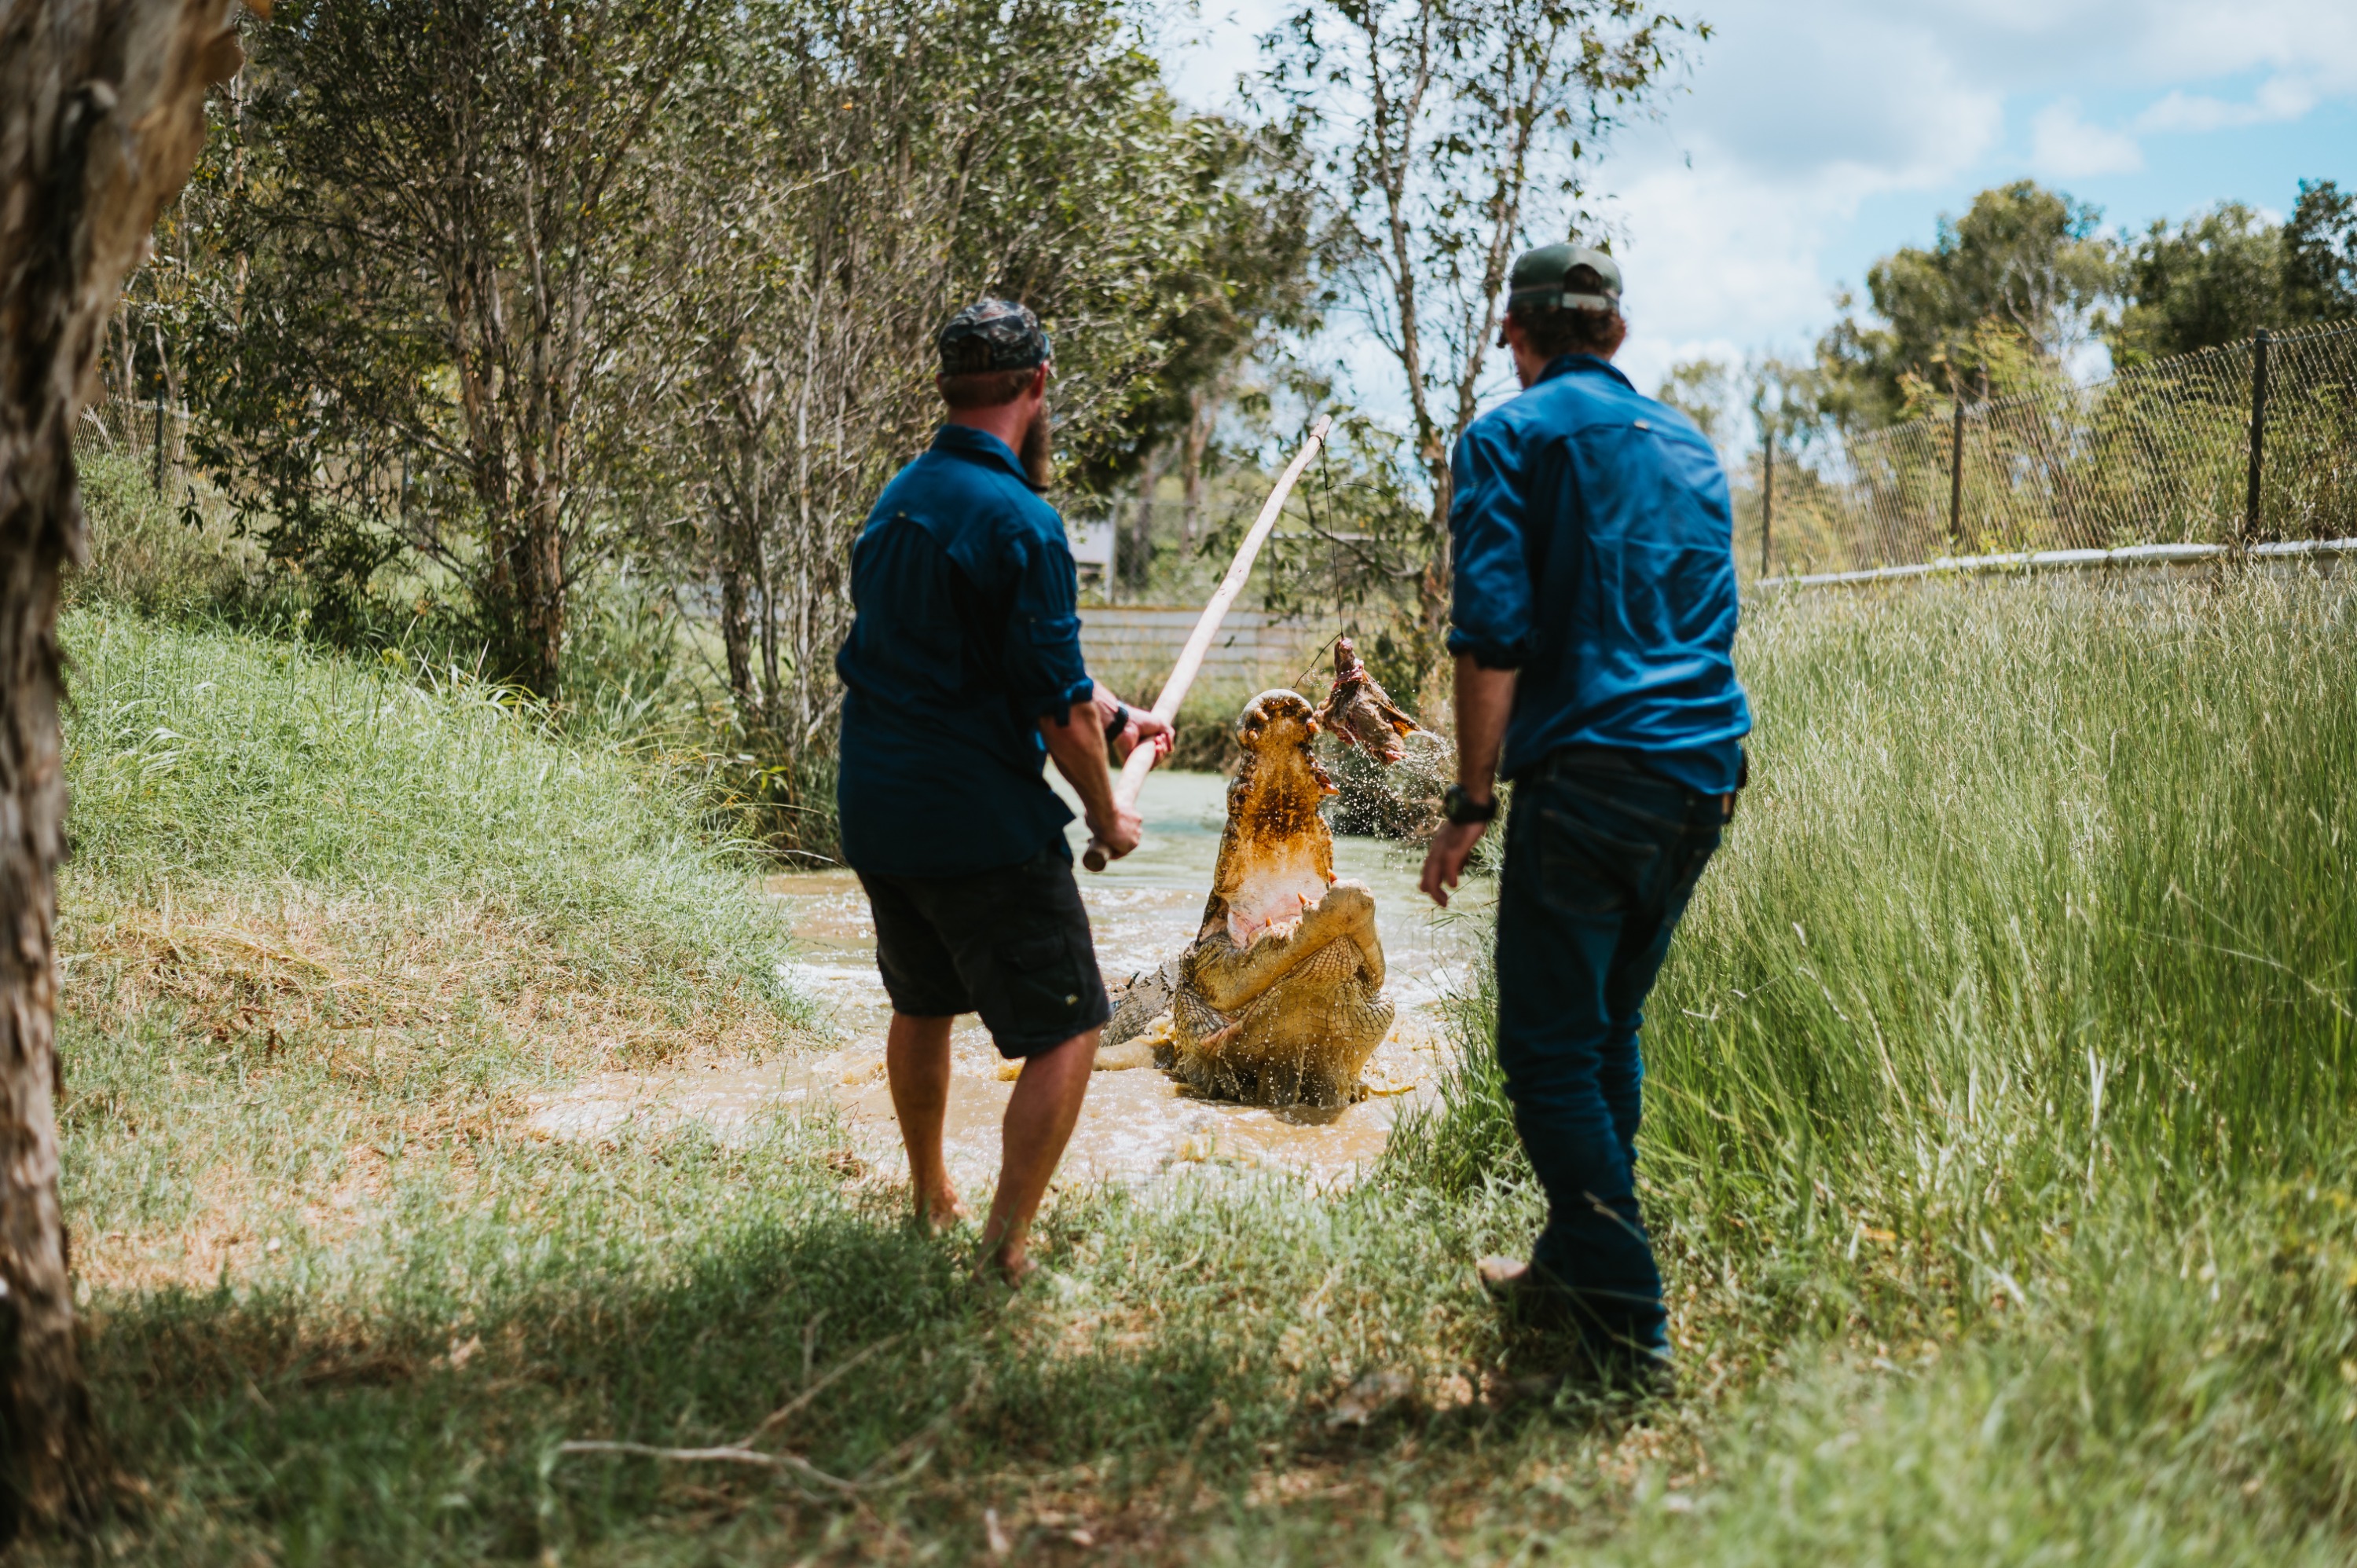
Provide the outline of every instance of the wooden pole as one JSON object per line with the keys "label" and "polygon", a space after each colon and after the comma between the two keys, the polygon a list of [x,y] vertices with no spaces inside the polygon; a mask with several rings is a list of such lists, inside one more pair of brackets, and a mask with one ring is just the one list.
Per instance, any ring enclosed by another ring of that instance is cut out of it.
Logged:
{"label": "wooden pole", "polygon": [[1764,578],[1770,571],[1773,489],[1773,435],[1763,424],[1762,433],[1762,507],[1760,573]]}
{"label": "wooden pole", "polygon": [[[1243,588],[1257,555],[1298,478],[1328,438],[1331,417],[1321,415],[1272,491],[1199,620],[1152,708],[1153,715],[1167,724],[1172,723],[1223,618]],[[1114,792],[1117,807],[1132,809],[1159,754],[1151,745],[1135,748],[1123,767]],[[1109,859],[1100,843],[1092,838],[1083,855],[1083,864],[1092,871],[1103,871]]]}

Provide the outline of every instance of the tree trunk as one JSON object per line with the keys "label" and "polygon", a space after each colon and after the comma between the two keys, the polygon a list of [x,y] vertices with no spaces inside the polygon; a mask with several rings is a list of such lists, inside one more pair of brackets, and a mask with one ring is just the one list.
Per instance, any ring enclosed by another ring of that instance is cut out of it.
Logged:
{"label": "tree trunk", "polygon": [[523,570],[518,585],[522,615],[522,682],[537,695],[553,702],[560,696],[561,665],[567,615],[562,480],[552,477],[531,499],[523,522]]}
{"label": "tree trunk", "polygon": [[1430,556],[1418,580],[1417,655],[1420,661],[1437,657],[1437,650],[1444,645],[1453,606],[1452,540],[1449,529],[1449,515],[1453,507],[1452,472],[1445,463],[1432,471],[1433,500],[1428,527],[1432,542]]}
{"label": "tree trunk", "polygon": [[1215,427],[1219,405],[1217,400],[1200,388],[1189,393],[1190,416],[1181,453],[1182,506],[1182,540],[1185,550],[1191,552],[1200,530],[1204,456]]}
{"label": "tree trunk", "polygon": [[95,387],[99,353],[125,275],[145,257],[155,220],[183,184],[204,139],[203,91],[243,63],[224,0],[0,0],[0,1532],[88,1514],[100,1480],[72,1313],[67,1240],[59,1204],[53,916],[65,811],[59,713],[62,662],[56,634],[60,569],[85,549],[71,441],[74,420]]}
{"label": "tree trunk", "polygon": [[1134,508],[1123,578],[1133,590],[1143,590],[1149,579],[1153,559],[1152,521],[1157,491],[1162,476],[1165,460],[1164,449],[1158,446],[1146,452],[1140,469],[1138,496]]}
{"label": "tree trunk", "polygon": [[724,556],[720,573],[721,606],[720,621],[730,694],[741,725],[751,728],[756,715],[751,660],[751,608],[747,575],[738,567],[732,551]]}

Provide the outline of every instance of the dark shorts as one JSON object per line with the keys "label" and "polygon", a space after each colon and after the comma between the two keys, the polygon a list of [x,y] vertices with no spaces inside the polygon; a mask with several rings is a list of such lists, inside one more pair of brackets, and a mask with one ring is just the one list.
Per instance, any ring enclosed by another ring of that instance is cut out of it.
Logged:
{"label": "dark shorts", "polygon": [[896,1013],[929,1018],[977,1011],[1003,1058],[1018,1058],[1039,1054],[1107,1021],[1111,1009],[1095,958],[1088,919],[1073,875],[1069,847],[1060,834],[1039,854],[1023,864],[965,875],[925,877],[859,873],[876,920],[878,970]]}

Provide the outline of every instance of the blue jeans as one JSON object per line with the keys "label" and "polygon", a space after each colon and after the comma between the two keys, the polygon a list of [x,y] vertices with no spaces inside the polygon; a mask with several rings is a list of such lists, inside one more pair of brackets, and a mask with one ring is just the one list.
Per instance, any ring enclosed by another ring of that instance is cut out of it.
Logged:
{"label": "blue jeans", "polygon": [[1498,1054],[1520,1136],[1551,1207],[1531,1261],[1544,1279],[1566,1292],[1581,1337],[1597,1357],[1667,1349],[1661,1281],[1632,1187],[1643,1071],[1639,1038],[1642,1007],[1704,866],[1720,842],[1729,798],[1699,793],[1645,769],[1629,754],[1578,746],[1555,753],[1518,779],[1507,829],[1497,928]]}

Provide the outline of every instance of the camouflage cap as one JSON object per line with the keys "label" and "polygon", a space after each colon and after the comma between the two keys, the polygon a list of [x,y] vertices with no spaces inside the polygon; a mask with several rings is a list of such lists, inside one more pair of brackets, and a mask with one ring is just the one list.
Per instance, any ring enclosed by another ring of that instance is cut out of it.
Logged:
{"label": "camouflage cap", "polygon": [[987,296],[958,312],[942,329],[937,339],[942,375],[956,375],[1032,369],[1052,360],[1051,346],[1035,314],[1024,305]]}
{"label": "camouflage cap", "polygon": [[1519,305],[1542,308],[1563,307],[1618,311],[1622,285],[1620,270],[1610,256],[1599,251],[1560,242],[1533,250],[1517,258],[1511,275],[1509,307]]}

